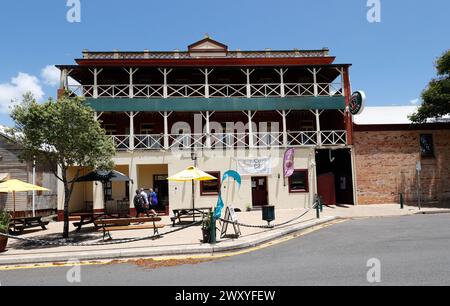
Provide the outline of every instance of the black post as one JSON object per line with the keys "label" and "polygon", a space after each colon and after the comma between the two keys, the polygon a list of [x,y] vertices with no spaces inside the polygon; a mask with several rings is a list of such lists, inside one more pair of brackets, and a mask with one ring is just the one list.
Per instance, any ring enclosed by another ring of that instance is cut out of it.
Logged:
{"label": "black post", "polygon": [[316,215],[317,219],[320,219],[320,208],[319,203],[321,202],[316,202]]}

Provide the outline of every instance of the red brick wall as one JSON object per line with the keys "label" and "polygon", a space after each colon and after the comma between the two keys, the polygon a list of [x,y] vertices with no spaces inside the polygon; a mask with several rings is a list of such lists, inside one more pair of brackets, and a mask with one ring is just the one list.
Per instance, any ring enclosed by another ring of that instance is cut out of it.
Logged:
{"label": "red brick wall", "polygon": [[[433,204],[450,206],[450,129],[442,129],[438,130],[409,130],[387,131],[354,131],[355,163],[356,171],[358,204],[399,203],[399,192],[404,194],[406,204],[417,204],[417,185],[416,162],[421,159],[422,169],[420,180],[422,188],[422,200],[430,205]],[[435,158],[420,158],[419,134],[428,134],[433,134],[434,152]]]}

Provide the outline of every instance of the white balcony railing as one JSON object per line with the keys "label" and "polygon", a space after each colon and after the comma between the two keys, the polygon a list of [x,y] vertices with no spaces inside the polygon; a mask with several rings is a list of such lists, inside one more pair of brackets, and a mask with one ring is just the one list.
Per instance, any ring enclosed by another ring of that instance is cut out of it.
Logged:
{"label": "white balcony railing", "polygon": [[[263,132],[253,133],[251,139],[249,133],[228,133],[200,134],[172,134],[134,135],[133,149],[130,140],[130,135],[112,135],[111,138],[115,145],[118,151],[128,150],[163,150],[161,149],[176,150],[205,149],[214,149],[257,148],[275,148],[287,146],[287,147],[332,146],[346,145],[346,131],[336,130],[334,131],[288,131],[286,134],[286,144],[284,144],[284,137],[283,132]],[[167,140],[167,147],[165,147],[165,140]]]}
{"label": "white balcony railing", "polygon": [[165,86],[161,84],[137,84],[131,85],[127,84],[103,85],[70,85],[69,89],[73,94],[90,98],[173,98],[180,98],[231,97],[276,97],[289,96],[343,96],[342,83],[287,83],[283,84],[277,83],[271,84],[237,84],[169,84]]}

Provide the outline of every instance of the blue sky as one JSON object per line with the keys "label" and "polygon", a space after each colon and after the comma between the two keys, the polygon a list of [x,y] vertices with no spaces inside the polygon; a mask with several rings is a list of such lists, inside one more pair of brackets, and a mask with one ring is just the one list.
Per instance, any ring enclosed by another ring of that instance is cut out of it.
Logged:
{"label": "blue sky", "polygon": [[430,79],[435,76],[434,60],[450,47],[449,22],[450,0],[381,0],[381,23],[371,23],[367,22],[367,0],[238,0],[223,1],[213,0],[180,0],[164,1],[142,0],[81,0],[81,23],[70,23],[66,20],[67,0],[30,1],[26,0],[3,0],[0,6],[0,35],[1,39],[0,60],[0,124],[10,124],[5,100],[29,88],[43,99],[56,94],[56,86],[43,71],[45,67],[55,64],[72,64],[74,58],[80,57],[82,49],[97,50],[162,50],[185,49],[187,45],[202,38],[207,33],[215,39],[228,45],[230,49],[316,49],[328,46],[338,63],[352,63],[351,76],[353,90],[360,89],[367,93],[367,105],[409,105],[416,100]]}

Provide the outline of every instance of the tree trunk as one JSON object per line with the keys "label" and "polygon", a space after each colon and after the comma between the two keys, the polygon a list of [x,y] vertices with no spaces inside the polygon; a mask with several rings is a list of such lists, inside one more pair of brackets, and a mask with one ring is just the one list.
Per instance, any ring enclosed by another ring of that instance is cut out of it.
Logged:
{"label": "tree trunk", "polygon": [[69,238],[69,208],[70,194],[70,190],[69,190],[67,181],[65,181],[64,184],[64,189],[65,193],[64,200],[64,221],[63,234],[63,238]]}
{"label": "tree trunk", "polygon": [[65,193],[64,202],[64,221],[63,234],[63,238],[69,238],[69,204],[72,192],[73,192],[75,182],[78,178],[80,174],[80,169],[77,169],[77,172],[74,178],[71,182],[69,187],[69,183],[67,180],[67,168],[63,168],[63,175],[62,173],[64,188]]}

